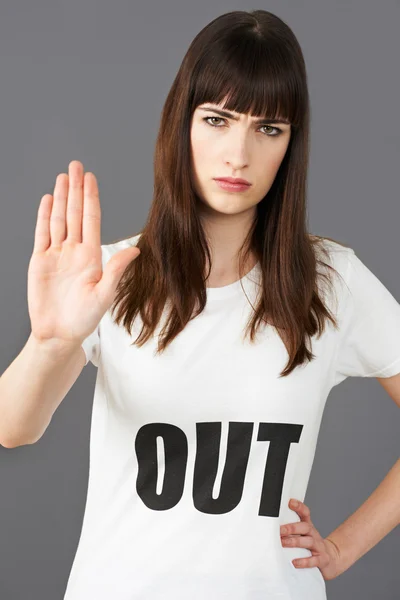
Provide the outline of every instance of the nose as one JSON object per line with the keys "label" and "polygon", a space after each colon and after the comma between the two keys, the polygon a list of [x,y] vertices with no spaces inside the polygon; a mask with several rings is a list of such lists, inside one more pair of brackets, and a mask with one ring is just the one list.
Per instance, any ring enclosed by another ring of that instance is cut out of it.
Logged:
{"label": "nose", "polygon": [[249,164],[249,153],[248,142],[245,134],[236,133],[231,135],[226,137],[226,146],[224,150],[224,162],[228,165],[230,165],[233,171],[240,171]]}

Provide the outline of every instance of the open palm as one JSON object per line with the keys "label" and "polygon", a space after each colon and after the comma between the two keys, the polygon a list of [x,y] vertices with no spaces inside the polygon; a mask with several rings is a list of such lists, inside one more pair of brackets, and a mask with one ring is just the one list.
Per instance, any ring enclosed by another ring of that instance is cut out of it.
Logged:
{"label": "open palm", "polygon": [[80,344],[96,327],[113,300],[118,281],[129,262],[138,256],[140,252],[136,247],[121,250],[109,260],[103,274],[100,234],[101,213],[97,182],[93,173],[84,174],[82,162],[72,161],[69,165],[69,175],[62,173],[58,175],[54,191],[54,197],[48,194],[43,196],[39,208],[35,236],[35,243],[28,270],[28,305],[33,335],[39,340],[56,340],[65,343]]}

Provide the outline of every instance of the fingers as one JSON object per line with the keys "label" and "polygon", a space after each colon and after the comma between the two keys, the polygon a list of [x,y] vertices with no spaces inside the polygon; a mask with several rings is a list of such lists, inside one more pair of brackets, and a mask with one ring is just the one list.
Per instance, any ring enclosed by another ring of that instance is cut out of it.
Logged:
{"label": "fingers", "polygon": [[93,173],[84,173],[83,165],[80,161],[74,160],[69,163],[68,173],[60,173],[56,179],[53,196],[48,194],[42,197],[39,207],[35,231],[34,252],[44,252],[50,245],[59,249],[65,240],[75,243],[85,242],[91,245],[100,246],[101,242],[101,213],[97,180]]}
{"label": "fingers", "polygon": [[311,512],[308,506],[301,502],[295,499],[291,499],[289,502],[289,506],[299,515],[301,520],[298,522],[287,524],[285,524],[280,527],[280,531],[281,535],[286,535],[290,534],[295,535],[297,534],[302,535],[306,534],[310,532],[314,529],[314,526],[311,519]]}
{"label": "fingers", "polygon": [[94,174],[90,172],[86,172],[84,179],[84,202],[83,211],[82,234],[82,241],[93,246],[101,246],[101,210],[99,198],[99,194],[97,180]]}
{"label": "fingers", "polygon": [[[66,225],[67,229],[66,234],[66,238],[69,242],[78,243],[82,242],[82,227],[83,205],[83,178],[84,174],[82,162],[74,160],[69,163],[69,175],[68,198],[66,212]],[[60,201],[60,213],[64,206],[64,214],[65,212],[65,202]],[[65,198],[65,190],[63,187],[63,197]]]}
{"label": "fingers", "polygon": [[34,242],[33,253],[40,252],[44,252],[49,247],[50,239],[49,222],[52,210],[53,198],[50,194],[45,194],[42,198],[39,206],[38,213],[34,235]]}
{"label": "fingers", "polygon": [[303,535],[308,534],[312,528],[310,524],[301,520],[300,522],[294,523],[285,524],[284,526],[281,526],[280,531],[281,535],[297,535],[295,534]]}
{"label": "fingers", "polygon": [[291,498],[290,503],[290,508],[296,512],[300,517],[303,520],[311,524],[311,517],[310,519],[311,512],[308,506],[302,502]]}
{"label": "fingers", "polygon": [[293,565],[297,568],[306,568],[319,567],[320,561],[320,557],[316,555],[312,555],[312,556],[305,558],[299,559],[295,559],[292,561]]}
{"label": "fingers", "polygon": [[[304,558],[292,560],[292,564],[297,568],[308,568],[319,565],[321,550],[324,545],[323,541],[319,533],[315,528],[310,517],[310,510],[306,504],[291,498],[289,505],[301,518],[299,522],[284,524],[280,527],[281,542],[283,547],[299,547],[308,549],[312,552],[312,556]],[[314,553],[318,553],[317,557]]]}
{"label": "fingers", "polygon": [[55,247],[60,247],[65,238],[65,231],[66,227],[65,218],[65,211],[67,199],[68,187],[68,176],[64,173],[57,175],[54,191],[52,206],[49,223],[50,237],[49,244]]}
{"label": "fingers", "polygon": [[313,548],[315,544],[315,539],[311,536],[290,536],[282,538],[282,545],[290,547],[301,547],[309,549]]}

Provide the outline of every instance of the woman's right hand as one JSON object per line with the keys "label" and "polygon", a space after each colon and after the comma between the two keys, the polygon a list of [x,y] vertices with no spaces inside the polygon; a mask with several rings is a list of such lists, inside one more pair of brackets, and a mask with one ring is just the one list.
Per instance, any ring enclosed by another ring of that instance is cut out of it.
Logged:
{"label": "woman's right hand", "polygon": [[101,213],[97,180],[93,173],[84,171],[81,161],[70,161],[68,174],[62,173],[57,177],[53,196],[48,194],[42,197],[38,211],[33,253],[30,260],[28,272],[28,305],[32,334],[38,341],[77,346],[94,330],[113,301],[118,283],[127,265],[140,254],[140,250],[134,246],[120,251],[111,257],[103,272],[101,245]]}

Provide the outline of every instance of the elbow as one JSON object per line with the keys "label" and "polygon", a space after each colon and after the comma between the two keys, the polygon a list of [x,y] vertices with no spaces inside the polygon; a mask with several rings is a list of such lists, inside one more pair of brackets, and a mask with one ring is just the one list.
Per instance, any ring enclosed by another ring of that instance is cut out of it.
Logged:
{"label": "elbow", "polygon": [[19,446],[30,445],[35,443],[41,438],[38,438],[34,440],[12,440],[8,439],[4,440],[1,440],[0,445],[4,447],[9,449],[19,447]]}

